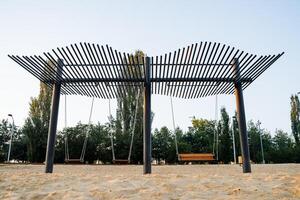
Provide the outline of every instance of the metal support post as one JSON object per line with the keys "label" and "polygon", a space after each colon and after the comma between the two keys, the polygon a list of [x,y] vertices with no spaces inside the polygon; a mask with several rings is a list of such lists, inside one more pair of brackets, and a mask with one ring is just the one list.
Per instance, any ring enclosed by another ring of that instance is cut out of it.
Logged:
{"label": "metal support post", "polygon": [[233,68],[235,76],[235,84],[234,82],[235,87],[236,105],[237,107],[238,121],[240,138],[241,148],[243,163],[243,172],[246,173],[251,173],[250,155],[249,151],[248,138],[246,121],[244,103],[243,95],[242,84],[239,80],[240,77],[239,62],[237,58],[234,58]]}
{"label": "metal support post", "polygon": [[[55,142],[56,138],[57,124],[59,107],[61,84],[60,82],[57,82],[53,84],[53,89],[51,106],[50,121],[49,125],[48,136],[46,154],[46,159],[45,163],[46,165],[45,172],[48,173],[52,173],[53,171],[53,167],[55,148]],[[62,60],[58,60],[58,65],[56,71],[56,77],[60,77],[62,72],[63,62]]]}
{"label": "metal support post", "polygon": [[151,85],[150,76],[151,78],[150,72],[151,74],[150,67],[150,57],[146,57],[145,60],[145,73],[144,92],[144,126],[143,145],[143,158],[144,170],[144,174],[150,174],[151,172],[151,148],[152,150],[151,143]]}

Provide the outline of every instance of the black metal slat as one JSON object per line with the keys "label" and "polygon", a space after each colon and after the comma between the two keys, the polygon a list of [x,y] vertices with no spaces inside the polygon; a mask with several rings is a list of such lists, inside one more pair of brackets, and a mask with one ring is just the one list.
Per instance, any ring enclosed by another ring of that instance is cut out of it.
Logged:
{"label": "black metal slat", "polygon": [[[34,59],[35,63],[39,64],[41,68],[45,68],[51,71],[49,75],[54,75],[53,72],[53,70],[51,66],[47,64],[46,64],[42,61],[35,55],[36,56],[30,56],[33,61]],[[75,92],[71,89],[69,90],[63,89],[63,92],[61,93],[66,93],[67,91],[71,94],[75,94]],[[58,77],[58,81],[61,81],[61,79],[62,78]],[[49,67],[46,67],[47,66]]]}
{"label": "black metal slat", "polygon": [[[221,50],[217,53],[217,52],[216,50],[217,60],[216,58],[215,63],[218,65],[214,65],[213,69],[209,75],[210,77],[214,78],[223,61],[224,58],[229,48],[228,46],[227,51],[225,49],[225,53],[223,55],[224,50],[226,46],[227,45],[222,45],[222,46]],[[207,90],[204,94],[204,96],[209,96],[209,95],[214,88],[219,86],[217,82],[214,82],[215,86],[208,89]],[[220,42],[217,48],[218,50],[219,48]],[[221,59],[219,62],[220,57]],[[221,57],[222,55],[222,59]],[[214,61],[214,58],[213,59]]]}
{"label": "black metal slat", "polygon": [[[95,73],[93,69],[93,65],[90,60],[86,52],[87,49],[84,48],[86,43],[84,41],[84,46],[80,41],[80,46],[83,53],[84,57],[82,56],[82,57],[83,63],[84,63],[86,68],[89,73],[91,78],[94,77],[95,77]],[[91,94],[92,92],[93,97],[97,97],[98,95],[96,90],[94,89],[96,88],[91,87],[90,84],[85,84],[85,85],[89,90],[90,88]],[[81,52],[81,56],[82,54]]]}
{"label": "black metal slat", "polygon": [[[137,79],[139,79],[140,75],[139,77],[139,71],[138,69],[139,67],[136,61],[138,58],[136,60],[135,57],[132,53],[130,56],[133,63],[131,64],[133,64],[135,77]],[[134,90],[134,94],[135,92],[136,94],[139,87],[136,86],[136,84],[133,84],[133,87],[135,91]]]}
{"label": "black metal slat", "polygon": [[[223,70],[224,66],[226,67],[225,65],[221,65],[219,68],[221,69],[219,70],[218,71],[216,76],[217,78],[222,77],[223,73],[224,75],[224,71],[227,71],[225,70],[227,69]],[[234,51],[235,49],[236,48],[232,47],[223,64],[229,64],[228,61],[230,58],[230,57]],[[220,87],[220,84],[218,84],[218,86],[213,89],[210,94],[211,95],[215,95],[219,94],[217,92]],[[237,49],[235,54],[239,52],[239,49],[238,51]]]}
{"label": "black metal slat", "polygon": [[[80,77],[82,77],[86,78],[85,72],[84,74],[82,69],[81,71],[81,67],[78,67],[75,66],[74,68],[77,72]],[[69,54],[72,59],[72,60],[71,64],[72,63],[74,62],[77,66],[78,64],[73,54],[67,46],[66,48]],[[74,53],[76,54],[76,53],[71,43],[71,47]],[[78,68],[78,70],[76,69]]]}
{"label": "black metal slat", "polygon": [[[244,70],[252,61],[256,56],[256,54],[254,57],[252,53],[249,57],[248,54],[248,52],[241,61],[240,70],[240,74],[242,74],[242,70]],[[233,84],[228,84],[223,91],[226,95],[229,89],[232,85]],[[234,71],[232,71],[229,76],[229,77],[234,78],[232,77],[236,77],[236,75]],[[243,61],[247,56],[247,58],[243,63]]]}
{"label": "black metal slat", "polygon": [[[123,79],[129,78],[126,72],[126,69],[123,62],[122,57],[120,52],[117,52],[115,49],[115,55],[117,59],[116,58],[117,62],[117,63],[120,67],[120,72],[121,74]],[[125,85],[124,87],[126,92],[129,93],[129,88],[131,88]]]}
{"label": "black metal slat", "polygon": [[[222,70],[222,68],[226,65],[224,65],[227,61],[229,57],[234,50],[234,49],[233,47],[231,51],[228,55],[226,60],[225,57],[226,57],[228,50],[229,52],[230,46],[226,46],[228,47],[226,49],[224,53],[224,47],[225,49],[226,45],[223,45],[222,49],[218,57],[217,62],[221,64],[219,65],[217,65],[216,69],[213,74],[212,76],[213,78],[217,78]],[[212,87],[207,93],[206,95],[208,96],[213,94],[212,93],[218,88],[219,82],[217,85],[216,83],[216,87]],[[221,56],[223,57],[220,59],[222,60],[218,61]],[[224,60],[225,58],[225,62]]]}
{"label": "black metal slat", "polygon": [[[83,62],[83,65],[82,66],[86,74],[88,74],[88,77],[92,77],[92,75],[88,67],[90,65],[87,65],[87,64],[82,54],[82,53],[78,47],[76,43],[74,44],[78,54],[81,59],[80,63],[82,64]],[[81,48],[83,48],[82,45],[82,43],[80,43]]]}
{"label": "black metal slat", "polygon": [[[272,56],[270,55],[266,56],[268,55],[265,56],[258,62],[254,65],[252,65],[241,75],[244,77],[250,77],[251,79],[251,73],[252,75],[253,71],[257,70],[260,66],[264,65],[264,63],[268,62],[268,59]],[[236,80],[239,81],[240,81],[240,79]]]}
{"label": "black metal slat", "polygon": [[[94,51],[95,52],[98,63],[100,74],[101,77],[103,78],[107,78],[106,72],[102,63],[103,61],[101,63],[101,59],[99,55],[100,53],[100,51],[98,55],[99,48],[100,50],[99,46],[97,46],[98,48],[96,48],[95,44],[92,44]],[[104,95],[106,99],[107,98],[111,98],[111,95],[107,89],[108,88],[104,85],[106,84],[101,83],[99,84],[100,86],[98,87],[101,87]]]}
{"label": "black metal slat", "polygon": [[[164,58],[163,61],[164,59],[163,68],[162,78],[165,78],[166,76],[165,72],[166,74],[167,59],[167,54],[164,54]],[[166,85],[165,83],[162,83],[161,94],[161,95],[165,95]]]}
{"label": "black metal slat", "polygon": [[[62,46],[61,50],[58,48],[57,48],[59,52],[66,61],[68,60],[68,64],[69,62],[72,66],[73,65],[73,63],[71,59],[70,58],[70,57],[64,49]],[[76,76],[76,78],[80,78],[81,77],[79,71],[78,71],[76,66],[73,66],[74,67],[74,71],[73,68],[72,71],[76,73],[74,73]],[[68,66],[63,66],[66,67]],[[71,66],[69,67],[72,68]]]}
{"label": "black metal slat", "polygon": [[[30,59],[28,56],[22,56],[23,60],[24,61],[28,64],[26,65],[31,65],[34,70],[39,71],[42,73],[40,74],[44,76],[46,80],[49,79],[51,80],[52,79],[53,80],[54,78],[55,82],[58,82],[57,78],[54,75],[51,79],[51,76],[48,75],[50,74],[43,73],[43,70],[45,69],[41,68],[31,60]],[[41,81],[44,82],[46,81]]]}
{"label": "black metal slat", "polygon": [[[176,77],[176,73],[178,69],[179,63],[179,61],[181,49],[178,49],[177,57],[176,58],[176,62],[174,64],[174,72],[172,77]],[[176,88],[175,87],[173,84],[172,86],[169,87],[171,87],[170,96],[174,96],[174,92]]]}
{"label": "black metal slat", "polygon": [[[164,67],[166,68],[166,72],[164,77],[167,78],[169,78],[170,70],[171,58],[172,54],[173,53],[169,52],[168,57],[168,62],[167,60]],[[168,95],[168,90],[169,86],[168,88],[167,83],[164,83],[164,95]]]}
{"label": "black metal slat", "polygon": [[[197,67],[195,73],[194,77],[199,77],[199,75],[201,72],[203,66],[201,64],[203,63],[202,60],[205,50],[206,50],[207,42],[204,42],[204,44],[202,50],[200,54],[200,56]],[[200,85],[202,83],[198,82],[197,82],[196,86],[195,86],[193,91],[192,94],[192,98],[196,98],[195,97],[197,94],[198,89],[199,91]]]}
{"label": "black metal slat", "polygon": [[[193,46],[193,43],[190,47],[189,45],[186,53],[185,60],[184,59],[185,66],[183,68],[182,73],[182,77],[185,77],[187,72],[187,68],[188,68],[190,63],[189,63],[191,56],[194,44]],[[180,89],[179,91],[179,95],[181,98],[184,97],[184,91],[188,88],[184,85],[186,84],[184,82],[183,85],[178,89]]]}
{"label": "black metal slat", "polygon": [[[27,63],[22,59],[19,56],[9,55],[8,56],[23,68],[34,76],[39,80],[40,80],[42,83],[45,78],[43,77],[39,74],[40,72],[30,68],[32,67],[30,66],[26,66],[29,64]],[[50,87],[52,87],[50,83],[44,83],[46,84]]]}
{"label": "black metal slat", "polygon": [[[72,64],[74,61],[74,63],[79,67],[74,66],[74,68],[77,72],[80,77],[88,78],[88,76],[85,72],[85,68],[81,69],[82,64],[76,51],[75,50],[75,49],[71,43],[71,50],[72,48],[73,54],[70,50],[67,46],[66,48],[69,54],[72,59],[73,62],[71,62]],[[85,89],[85,86],[82,86],[82,84],[75,84],[79,87],[77,88],[81,88],[82,92],[81,96],[82,95],[87,93]],[[77,62],[74,56],[73,53],[76,54],[75,55],[77,59],[80,64],[80,66]],[[88,96],[90,95],[85,95]],[[78,71],[77,69],[78,68]]]}
{"label": "black metal slat", "polygon": [[[228,75],[227,77],[228,73],[230,73],[232,70],[232,66],[230,65],[228,66],[226,66],[226,67],[221,75],[221,78],[224,78],[229,79]],[[219,94],[221,94],[221,91],[225,88],[228,83],[224,82],[223,82],[218,85],[218,89],[215,91]],[[230,60],[230,64],[232,64],[233,59],[236,58],[237,54],[241,51],[238,49],[237,50]],[[245,51],[242,51],[237,58],[239,59],[244,52]]]}
{"label": "black metal slat", "polygon": [[[155,61],[154,66],[155,64],[155,77],[157,80],[158,76],[158,56],[154,57],[156,58]],[[154,94],[158,94],[158,92],[157,87],[158,89],[158,84],[159,83],[155,82],[153,88],[154,86]]]}
{"label": "black metal slat", "polygon": [[[252,81],[249,83],[253,82],[253,79],[252,74],[256,72],[257,70],[263,66],[267,65],[271,60],[272,62],[272,58],[274,58],[270,56],[272,55],[267,55],[269,56],[264,56],[263,59],[262,59],[254,65],[251,66],[255,66],[250,69],[249,67],[248,69],[247,75],[240,75],[243,77],[249,77],[247,76],[251,77]],[[234,91],[234,85],[232,85],[231,90],[228,92],[231,93],[231,91]],[[235,81],[239,81],[242,79],[239,79]],[[242,83],[244,87],[245,84]]]}
{"label": "black metal slat", "polygon": [[[275,62],[285,53],[283,51],[282,53],[277,55],[274,59],[263,68],[260,72],[255,75],[255,77],[253,77],[253,81],[252,82],[255,80],[267,69]],[[251,83],[247,84],[243,87],[243,90],[247,88]]]}
{"label": "black metal slat", "polygon": [[[85,75],[87,79],[88,77],[89,79],[89,73],[88,75],[87,71],[85,67],[85,63],[84,60],[81,60],[80,57],[82,58],[81,52],[80,51],[76,43],[74,44],[75,48],[74,48],[72,44],[70,45],[78,61],[80,66],[79,67],[80,70],[82,67],[83,72],[82,75]],[[82,87],[84,92],[88,94],[87,96],[91,97],[93,95],[91,95],[89,90],[88,89],[84,84],[80,83],[79,86]]]}
{"label": "black metal slat", "polygon": [[[65,57],[62,53],[59,48],[57,48],[59,52],[62,56],[65,61],[66,61],[69,66],[71,62],[72,65],[72,61],[69,59],[69,63],[68,60],[65,58],[68,57],[66,58],[70,58],[67,56]],[[77,92],[75,93],[82,93],[81,89],[79,86],[78,88],[76,84],[74,87],[69,87],[72,88]],[[71,67],[70,69],[72,73],[72,75],[75,74],[77,74],[73,72],[75,71],[77,72],[77,71],[72,69]],[[79,73],[76,77],[76,78],[79,77],[80,77],[80,75]],[[64,68],[66,68],[68,67],[64,65],[63,69]],[[67,87],[65,84],[64,86],[67,88]],[[73,77],[75,77],[74,75]]]}
{"label": "black metal slat", "polygon": [[[192,54],[193,56],[195,51],[194,44],[192,44],[191,47],[188,57],[186,67],[185,65],[185,69],[183,77],[188,78],[188,76],[186,75],[190,74],[191,70],[190,68],[192,67],[192,60],[191,62]],[[190,89],[190,82],[185,82],[187,83],[184,83],[182,87],[180,92],[181,94],[181,98],[187,98],[185,97],[186,92]]]}
{"label": "black metal slat", "polygon": [[[170,79],[172,77],[173,73],[174,66],[175,62],[176,54],[176,52],[177,54],[176,49],[173,54],[173,60],[171,65],[170,74],[168,76]],[[166,83],[167,91],[167,95],[171,95],[169,92],[171,87],[167,85],[170,83]]]}
{"label": "black metal slat", "polygon": [[[116,67],[121,66],[117,64],[116,61],[115,57],[114,56],[112,48],[111,47],[107,49],[108,53],[109,53],[109,57],[111,61],[116,68],[115,70],[117,74],[118,77],[123,78],[122,75],[122,74],[118,68]],[[116,83],[120,85],[116,86],[118,87],[117,90],[119,90],[119,94],[121,94],[123,98],[124,97],[126,96],[126,88],[122,82],[118,82]]]}
{"label": "black metal slat", "polygon": [[[182,68],[183,60],[184,59],[185,47],[183,47],[181,56],[179,66],[178,64],[178,69],[176,77],[180,77],[181,72]],[[179,89],[177,85],[180,83],[176,82],[174,84],[174,90],[175,88],[173,95],[175,92],[175,95],[173,96],[178,97],[178,95]]]}
{"label": "black metal slat", "polygon": [[[211,42],[209,42],[208,45],[207,49],[204,55],[204,57],[202,63],[199,64],[204,64],[205,64],[205,65],[203,65],[203,69],[201,66],[198,76],[197,74],[197,77],[203,77],[203,72],[204,72],[206,68],[206,64],[208,64],[208,63],[205,62],[209,51],[211,46]],[[206,86],[200,82],[199,81],[199,85],[195,95],[196,95],[198,99],[199,95],[200,97],[201,91],[204,89],[202,88]]]}
{"label": "black metal slat", "polygon": [[[196,42],[194,47],[194,44],[192,44],[193,53],[191,54],[192,56],[190,62],[189,60],[190,65],[189,66],[194,68],[192,69],[188,69],[187,72],[188,72],[187,74],[185,73],[184,77],[191,77],[192,70],[195,68],[194,61],[195,56],[198,44]],[[184,91],[183,94],[183,98],[185,98],[186,99],[189,92],[193,87],[193,83],[192,86],[187,86]]]}
{"label": "black metal slat", "polygon": [[[207,61],[207,65],[203,66],[205,67],[203,71],[203,77],[206,77],[208,72],[210,71],[210,68],[215,66],[217,65],[211,65],[212,63],[211,59],[214,53],[215,48],[216,44],[215,41],[213,45],[213,46],[209,53],[209,55]],[[209,86],[208,84],[208,87],[206,82],[202,85],[204,85],[203,89],[201,90],[199,95],[200,97],[204,97],[204,94],[207,89]]]}
{"label": "black metal slat", "polygon": [[[136,61],[137,59],[137,64],[138,74],[139,74],[138,78],[142,78],[143,77],[141,69],[141,66],[139,62],[139,56],[138,54]],[[144,57],[140,58],[143,59],[144,59]]]}
{"label": "black metal slat", "polygon": [[[158,72],[158,78],[160,79],[162,76],[162,56],[159,56]],[[161,85],[160,82],[160,81],[156,84],[158,84],[158,89],[157,94],[161,94],[160,91],[161,87],[159,86]]]}
{"label": "black metal slat", "polygon": [[[154,76],[154,67],[153,62],[154,64],[154,58],[152,57],[150,58],[151,62],[152,68],[150,66],[151,71],[150,72],[150,78]],[[151,85],[151,94],[154,94],[154,85],[155,83],[150,81]],[[146,82],[146,74],[145,72],[145,77],[144,81]],[[144,64],[145,66],[145,62],[144,60]],[[145,87],[144,88],[145,90]]]}
{"label": "black metal slat", "polygon": [[[97,53],[93,52],[93,50],[90,44],[91,43],[88,43],[86,49],[87,47],[87,51],[94,65],[97,77],[102,77],[101,71],[99,65],[100,65],[95,55]],[[97,86],[96,88],[98,91],[98,92],[102,98],[106,98],[106,94],[104,93],[104,89],[103,89],[101,84],[98,82],[96,82]]]}
{"label": "black metal slat", "polygon": [[[201,66],[197,65],[199,57],[199,55],[201,60],[201,58],[200,53],[202,49],[202,42],[200,42],[200,43],[197,54],[196,58],[194,62],[193,67],[191,74],[190,78],[191,77],[192,78],[196,77],[197,71],[198,69],[199,71],[199,67]],[[197,84],[198,83],[194,84],[193,85],[188,93],[188,94],[187,98],[191,98],[192,96],[192,95],[196,89],[197,88]]]}
{"label": "black metal slat", "polygon": [[[212,58],[211,55],[208,61],[208,63],[209,63],[213,64],[218,62],[214,61],[215,58],[217,53],[220,46],[220,43],[217,43],[217,46],[214,50],[214,48],[213,49],[211,52]],[[207,77],[211,77],[211,76],[213,73],[214,69],[218,67],[218,65],[209,65],[209,67],[207,71],[204,75],[205,79]],[[205,97],[207,96],[207,92],[208,92],[210,88],[213,88],[213,86],[209,87],[210,86],[206,87],[205,88],[203,92],[202,92],[201,96]],[[214,47],[215,47],[216,43],[214,43]],[[215,85],[215,83],[212,83],[212,85]]]}
{"label": "black metal slat", "polygon": [[[100,55],[102,59],[104,66],[107,66],[106,71],[107,69],[108,77],[112,78],[116,78],[115,77],[113,74],[112,70],[110,69],[109,62],[106,55],[104,47],[101,44],[101,49],[99,49]],[[107,89],[110,90],[111,95],[115,98],[119,95],[118,94],[113,85],[112,83],[112,86],[111,86],[107,84],[106,85]]]}
{"label": "black metal slat", "polygon": [[[270,54],[269,56],[261,56],[248,67],[246,71],[243,74],[239,73],[241,74],[239,78],[236,81],[236,82],[241,81],[242,76],[243,78],[247,78],[249,74],[249,78],[252,78],[251,75],[252,72],[256,70],[256,69],[260,67],[258,66],[264,65],[267,61],[268,63],[268,58],[270,58]],[[230,92],[234,90],[234,84],[231,84],[231,89],[230,87],[228,93],[232,93]]]}
{"label": "black metal slat", "polygon": [[109,46],[107,44],[106,46],[106,50],[108,54],[108,57],[110,60],[111,65],[114,73],[115,77],[121,77],[117,68],[116,67],[116,66],[113,61]]}
{"label": "black metal slat", "polygon": [[[70,71],[69,70],[66,66],[65,69],[63,67],[61,70],[65,76],[65,78],[69,79],[74,78],[76,78],[72,75],[74,74]],[[59,66],[55,59],[53,57],[49,52],[48,55],[56,64],[56,66]],[[52,49],[53,52],[57,58],[57,59],[61,59],[55,51],[56,50]],[[75,87],[71,85],[69,86],[75,89],[76,87],[75,85]],[[66,60],[65,60],[66,62],[68,61]]]}
{"label": "black metal slat", "polygon": [[[118,77],[122,78],[122,74],[119,70],[118,67],[119,67],[116,62],[116,60],[114,56],[113,51],[111,47],[108,47],[108,45],[106,45],[108,54],[109,54],[109,57],[111,61],[114,71],[117,77]],[[121,95],[121,97],[127,96],[126,95],[126,88],[122,82],[117,82],[116,86],[116,90],[117,90],[119,95]]]}
{"label": "black metal slat", "polygon": [[[92,56],[92,52],[90,48],[89,43],[84,43],[84,47],[85,47],[87,53],[86,57],[89,57],[89,61],[92,65],[91,67],[93,74],[94,77],[100,77],[100,75],[97,69],[97,62],[94,56]],[[95,84],[94,89],[99,98],[103,98],[103,96],[102,92],[99,87],[99,83],[95,83],[97,82],[93,83]]]}
{"label": "black metal slat", "polygon": [[[239,58],[243,55],[244,51],[242,51],[238,58],[240,66],[239,65],[240,69],[244,66],[245,62],[243,61],[248,57],[248,53],[245,54],[242,59]],[[232,66],[230,69],[228,69],[227,73],[224,75],[229,79],[231,79],[236,76],[236,71],[235,73]],[[230,83],[228,84],[229,83],[225,84],[223,88],[220,92],[221,93],[227,94],[225,93],[224,93],[228,88],[228,86],[229,88],[231,84]]]}
{"label": "black metal slat", "polygon": [[[23,56],[23,60],[24,59],[28,62],[27,65],[31,64],[30,65],[34,68],[35,68],[35,71],[39,71],[41,73],[41,77],[44,77],[46,79],[51,79],[49,80],[54,79],[56,83],[57,82],[59,81],[56,76],[53,75],[45,72],[44,70],[45,70],[44,66],[40,65],[32,56],[28,57],[29,56]],[[41,82],[45,83],[45,81],[43,81]],[[64,91],[63,91],[64,93],[66,92]],[[46,73],[43,73],[44,72]]]}

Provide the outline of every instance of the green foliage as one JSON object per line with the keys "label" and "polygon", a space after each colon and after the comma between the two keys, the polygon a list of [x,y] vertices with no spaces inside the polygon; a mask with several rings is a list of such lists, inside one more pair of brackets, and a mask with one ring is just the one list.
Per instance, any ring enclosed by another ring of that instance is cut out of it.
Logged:
{"label": "green foliage", "polygon": [[189,130],[183,137],[183,138],[187,143],[191,145],[191,152],[198,153],[205,153],[212,152],[213,150],[214,136],[214,132],[215,122],[204,119],[193,119],[192,122],[193,127],[189,129]]}
{"label": "green foliage", "polygon": [[224,163],[228,163],[231,161],[232,161],[233,156],[232,146],[232,140],[231,136],[230,125],[229,116],[225,108],[223,108],[225,107],[221,108],[221,120],[219,121],[217,131],[219,135],[219,160],[223,161]]}
{"label": "green foliage", "polygon": [[289,137],[287,133],[282,131],[283,130],[276,130],[275,135],[273,139],[273,146],[274,150],[272,153],[272,161],[276,163],[280,163],[293,162],[293,158],[294,154],[293,147],[292,139]]}
{"label": "green foliage", "polygon": [[[128,158],[131,140],[131,136],[133,129],[134,120],[136,107],[137,105],[137,112],[136,121],[134,129],[134,136],[131,163],[141,163],[143,159],[143,97],[142,86],[137,86],[140,90],[139,96],[137,90],[132,90],[132,86],[120,86],[120,90],[126,88],[127,92],[126,96],[117,99],[117,112],[116,119],[114,123],[112,131],[114,135],[114,145],[115,155],[117,159],[126,159]],[[145,54],[141,51],[136,51],[134,55],[130,55],[130,59],[126,61],[130,64],[139,62],[142,63],[142,58]],[[132,64],[128,66],[128,68],[125,73],[126,74],[132,73],[135,74],[140,72],[137,70],[137,66]],[[144,68],[140,67],[141,71],[143,75],[143,69]]]}
{"label": "green foliage", "polygon": [[90,127],[86,124],[79,123],[74,127],[67,127],[62,131],[58,133],[57,138],[55,158],[55,162],[61,163],[64,162],[65,156],[65,142],[66,133],[68,137],[67,142],[68,142],[69,156],[70,159],[79,159],[81,154],[82,149],[85,137],[86,131],[90,131],[89,132],[85,157],[85,162],[92,163],[97,160],[100,160],[105,163],[112,161],[110,144],[109,131],[108,125],[102,125],[98,123],[97,125],[90,125]]}
{"label": "green foliage", "polygon": [[25,121],[22,131],[26,139],[27,143],[27,154],[29,162],[44,162],[45,158],[45,154],[47,143],[47,137],[48,133],[49,121],[51,102],[51,96],[52,92],[50,88],[41,82],[40,87],[40,92],[39,96],[31,99],[29,111],[29,117]]}
{"label": "green foliage", "polygon": [[153,152],[153,157],[159,162],[162,160],[167,160],[168,157],[170,153],[171,146],[174,141],[172,137],[171,138],[171,133],[167,127],[162,127],[160,130],[156,129],[154,131],[152,144]]}
{"label": "green foliage", "polygon": [[2,162],[6,160],[7,158],[8,144],[9,138],[10,140],[9,134],[8,121],[6,120],[2,120],[0,124],[0,162]]}
{"label": "green foliage", "polygon": [[290,115],[291,121],[291,125],[292,133],[294,137],[295,141],[297,145],[300,145],[300,122],[299,118],[300,112],[300,105],[299,100],[297,95],[292,95],[291,98],[291,111]]}

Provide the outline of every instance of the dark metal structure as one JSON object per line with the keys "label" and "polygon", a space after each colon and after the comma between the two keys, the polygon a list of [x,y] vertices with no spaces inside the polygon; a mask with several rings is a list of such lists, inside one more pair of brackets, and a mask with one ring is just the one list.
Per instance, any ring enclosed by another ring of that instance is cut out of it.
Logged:
{"label": "dark metal structure", "polygon": [[117,98],[126,95],[129,90],[138,90],[139,86],[144,85],[144,173],[151,173],[151,94],[167,95],[182,98],[197,98],[220,94],[236,94],[236,99],[243,160],[243,172],[251,172],[250,160],[243,95],[243,90],[247,87],[278,59],[284,54],[260,56],[248,53],[223,44],[210,42],[200,42],[160,56],[137,59],[127,53],[122,53],[109,47],[96,44],[84,43],[75,44],[65,47],[54,49],[50,52],[43,53],[43,57],[39,55],[29,56],[21,56],[9,55],[9,57],[41,81],[53,89],[52,106],[46,157],[46,171],[51,173],[53,168],[54,148],[60,94],[67,95],[81,95],[102,98]]}

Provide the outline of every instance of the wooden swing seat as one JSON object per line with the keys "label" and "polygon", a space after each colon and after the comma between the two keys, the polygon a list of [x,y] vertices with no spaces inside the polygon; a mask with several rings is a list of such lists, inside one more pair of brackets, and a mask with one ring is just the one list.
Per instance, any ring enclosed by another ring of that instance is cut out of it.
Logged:
{"label": "wooden swing seat", "polygon": [[214,155],[211,153],[185,153],[183,154],[178,154],[178,160],[181,161],[215,161]]}
{"label": "wooden swing seat", "polygon": [[66,158],[65,163],[70,164],[82,164],[84,163],[80,160],[82,159],[67,159]]}
{"label": "wooden swing seat", "polygon": [[117,164],[121,165],[124,164],[122,165],[129,164],[130,163],[128,159],[116,159],[112,161],[114,163],[112,164]]}

